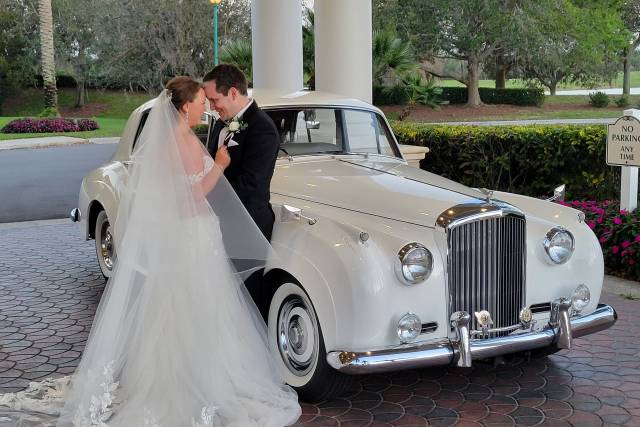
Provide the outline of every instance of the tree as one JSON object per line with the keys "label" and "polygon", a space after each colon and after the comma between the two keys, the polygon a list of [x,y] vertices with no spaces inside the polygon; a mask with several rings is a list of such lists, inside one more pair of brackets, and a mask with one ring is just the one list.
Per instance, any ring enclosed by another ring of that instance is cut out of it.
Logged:
{"label": "tree", "polygon": [[76,92],[75,107],[81,107],[85,105],[86,97],[86,84],[90,77],[89,74],[96,55],[93,47],[96,42],[96,36],[94,30],[100,12],[101,3],[94,0],[57,0],[54,6],[54,15],[56,19],[55,31],[56,51],[59,67],[74,78],[76,82]]}
{"label": "tree", "polygon": [[37,8],[37,4],[30,2],[11,0],[0,0],[0,116],[3,101],[23,87],[34,83],[40,61],[38,51],[38,33],[39,29]]}
{"label": "tree", "polygon": [[304,80],[312,90],[315,89],[315,56],[314,33],[314,13],[310,8],[305,8],[302,32],[303,36],[303,66]]}
{"label": "tree", "polygon": [[379,85],[391,85],[396,84],[402,81],[403,76],[416,71],[418,67],[410,43],[399,39],[394,30],[388,30],[384,31],[376,30],[373,34],[373,45],[372,49],[373,67],[373,83]]}
{"label": "tree", "polygon": [[220,56],[221,62],[237,65],[243,72],[249,81],[249,85],[252,86],[252,47],[251,42],[245,39],[238,39],[233,41],[228,42],[221,50]]}
{"label": "tree", "polygon": [[[626,32],[620,19],[620,10],[616,6],[617,0],[597,0],[581,2],[577,0],[546,0],[533,3],[528,12],[540,30],[530,42],[539,47],[530,51],[525,68],[526,75],[549,89],[551,95],[555,95],[558,83],[568,81],[578,81],[589,84],[607,78],[612,68],[607,65],[626,42]],[[551,14],[555,19],[548,19]]]}
{"label": "tree", "polygon": [[640,45],[640,0],[626,0],[622,8],[622,18],[626,28],[631,34],[630,44],[623,49],[623,95],[630,95],[630,83],[631,57]]}
{"label": "tree", "polygon": [[38,11],[40,22],[41,58],[45,104],[45,109],[53,110],[57,116],[57,97],[54,49],[53,26],[53,22],[51,4],[51,0],[39,0],[39,4]]}
{"label": "tree", "polygon": [[443,68],[433,65],[433,58],[438,59],[447,58],[465,61],[466,65],[465,75],[457,77],[467,86],[468,94],[468,106],[474,107],[480,105],[479,85],[480,65],[488,59],[508,38],[513,36],[513,21],[503,10],[504,0],[432,0],[422,6],[432,23],[424,32],[421,38],[429,41],[430,51],[423,54],[426,58],[422,62],[424,70],[435,75]]}

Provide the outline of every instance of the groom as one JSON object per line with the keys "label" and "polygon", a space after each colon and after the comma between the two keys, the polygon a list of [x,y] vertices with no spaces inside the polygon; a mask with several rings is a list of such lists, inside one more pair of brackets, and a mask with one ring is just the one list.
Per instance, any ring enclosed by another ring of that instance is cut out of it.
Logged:
{"label": "groom", "polygon": [[[220,118],[211,128],[208,140],[208,150],[214,158],[219,147],[226,145],[232,161],[224,174],[250,215],[266,238],[270,241],[275,217],[270,204],[270,182],[274,171],[280,140],[275,125],[268,115],[261,110],[253,99],[248,96],[246,77],[238,67],[228,64],[219,64],[203,78],[204,90],[212,108],[218,112]],[[266,309],[261,290],[261,272],[244,281],[248,290],[261,311]]]}

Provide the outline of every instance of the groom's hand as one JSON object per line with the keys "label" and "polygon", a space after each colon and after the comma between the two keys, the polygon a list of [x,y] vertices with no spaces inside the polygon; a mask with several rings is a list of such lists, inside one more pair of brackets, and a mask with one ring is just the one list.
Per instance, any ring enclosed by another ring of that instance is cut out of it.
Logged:
{"label": "groom's hand", "polygon": [[231,161],[231,159],[228,151],[226,145],[223,145],[217,150],[215,158],[215,163],[223,170],[225,170],[229,165]]}

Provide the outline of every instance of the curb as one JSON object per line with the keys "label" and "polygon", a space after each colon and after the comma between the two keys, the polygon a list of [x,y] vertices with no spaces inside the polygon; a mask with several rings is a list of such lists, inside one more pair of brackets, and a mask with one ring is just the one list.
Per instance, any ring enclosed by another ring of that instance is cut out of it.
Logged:
{"label": "curb", "polygon": [[0,151],[4,150],[25,149],[32,149],[45,148],[85,144],[111,144],[118,143],[120,138],[116,137],[88,138],[88,139],[65,136],[51,136],[53,137],[29,138],[5,140],[0,140]]}
{"label": "curb", "polygon": [[6,223],[0,223],[0,231],[12,229],[28,228],[32,227],[49,226],[59,225],[66,224],[73,224],[70,219],[66,218],[64,219],[35,220],[27,221],[16,222]]}

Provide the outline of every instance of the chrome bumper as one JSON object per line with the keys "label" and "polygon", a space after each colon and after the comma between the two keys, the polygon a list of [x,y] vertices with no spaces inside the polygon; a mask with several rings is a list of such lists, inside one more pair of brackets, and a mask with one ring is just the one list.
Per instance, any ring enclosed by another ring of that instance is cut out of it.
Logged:
{"label": "chrome bumper", "polygon": [[611,327],[617,321],[617,314],[611,306],[600,303],[595,311],[587,315],[571,318],[567,322],[562,320],[568,318],[566,306],[560,304],[556,324],[549,324],[541,330],[516,333],[506,336],[488,339],[469,339],[467,327],[454,325],[460,339],[454,341],[446,339],[441,341],[415,345],[406,345],[383,350],[359,352],[333,351],[327,354],[327,361],[335,369],[346,374],[365,374],[452,364],[456,363],[460,366],[471,366],[471,359],[482,359],[554,345],[560,348],[570,348],[572,339],[597,332]]}

